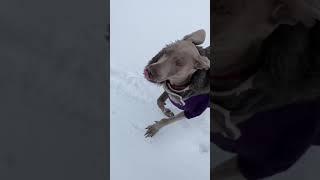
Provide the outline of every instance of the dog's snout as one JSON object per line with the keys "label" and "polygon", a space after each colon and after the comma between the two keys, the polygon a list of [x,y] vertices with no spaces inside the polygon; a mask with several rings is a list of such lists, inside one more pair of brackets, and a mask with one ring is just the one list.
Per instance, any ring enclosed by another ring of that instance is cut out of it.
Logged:
{"label": "dog's snout", "polygon": [[157,71],[155,66],[153,65],[151,65],[147,67],[147,70],[150,76],[152,77],[156,75],[157,73],[156,74]]}
{"label": "dog's snout", "polygon": [[144,75],[146,79],[152,82],[155,82],[156,78],[156,67],[155,69],[154,65],[151,65],[147,66],[144,70]]}

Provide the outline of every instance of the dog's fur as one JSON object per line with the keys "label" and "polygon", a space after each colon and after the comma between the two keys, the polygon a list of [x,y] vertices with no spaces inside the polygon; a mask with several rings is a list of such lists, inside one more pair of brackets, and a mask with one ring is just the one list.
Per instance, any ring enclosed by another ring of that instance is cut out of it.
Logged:
{"label": "dog's fur", "polygon": [[211,74],[226,74],[242,64],[252,64],[263,41],[265,39],[281,24],[285,24],[294,25],[300,22],[309,27],[314,25],[315,19],[319,17],[319,10],[317,9],[319,3],[315,0],[243,0],[239,1],[225,0],[215,0],[213,3],[213,7],[212,18],[214,23],[213,34],[215,58],[215,64],[212,68]]}
{"label": "dog's fur", "polygon": [[[214,41],[215,63],[210,72],[213,75],[223,75],[240,69],[244,70],[251,66],[254,66],[257,62],[257,57],[261,50],[261,45],[266,38],[281,25],[294,25],[301,23],[306,27],[311,27],[315,24],[315,20],[320,18],[319,9],[320,3],[314,0],[244,0],[240,1],[224,0],[214,0],[213,5],[212,19],[214,23],[213,34]],[[236,158],[235,158],[211,170],[211,174],[216,180],[231,179],[245,179],[241,174],[236,165]],[[238,86],[244,81],[216,84],[215,89],[211,88],[214,91],[218,89],[223,92],[219,95],[225,95],[222,93]],[[240,87],[247,90],[252,84],[250,80]]]}
{"label": "dog's fur", "polygon": [[[146,79],[153,83],[161,85],[168,81],[171,85],[179,87],[189,87],[189,91],[183,93],[184,99],[198,94],[209,94],[209,80],[207,77],[208,71],[210,67],[210,61],[207,57],[209,53],[208,49],[204,49],[199,45],[203,43],[205,39],[205,30],[199,30],[187,35],[182,39],[168,45],[164,48],[154,57],[151,60],[145,68],[144,73]],[[165,102],[169,97],[166,91],[158,98],[157,103],[160,109],[168,118],[162,119],[147,127],[146,137],[151,137],[157,133],[159,129],[171,123],[185,118],[183,111],[176,115],[173,114],[172,111],[165,107]]]}

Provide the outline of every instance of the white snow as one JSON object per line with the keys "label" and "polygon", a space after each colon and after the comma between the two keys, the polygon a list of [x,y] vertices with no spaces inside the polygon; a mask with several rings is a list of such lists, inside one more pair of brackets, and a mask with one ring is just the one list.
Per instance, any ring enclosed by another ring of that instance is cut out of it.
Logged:
{"label": "white snow", "polygon": [[[111,24],[110,61],[111,71],[110,88],[111,119],[110,150],[111,180],[192,180],[209,180],[210,155],[209,128],[209,109],[199,117],[174,123],[162,129],[152,138],[144,138],[145,127],[165,117],[157,107],[156,101],[163,89],[146,81],[142,74],[145,64],[166,44],[183,37],[185,35],[202,28],[207,31],[207,39],[203,47],[209,46],[210,34],[209,0],[150,1],[146,0],[135,1],[127,0],[111,0]],[[175,113],[180,112],[168,102],[167,104]]]}

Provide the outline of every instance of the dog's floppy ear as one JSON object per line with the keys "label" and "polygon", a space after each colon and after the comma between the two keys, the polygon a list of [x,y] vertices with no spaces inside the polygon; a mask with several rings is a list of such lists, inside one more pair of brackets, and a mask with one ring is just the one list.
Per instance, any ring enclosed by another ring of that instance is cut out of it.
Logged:
{"label": "dog's floppy ear", "polygon": [[202,29],[199,30],[194,32],[185,36],[184,36],[183,40],[187,40],[192,42],[196,45],[202,44],[205,40],[206,33],[204,33],[206,32]]}
{"label": "dog's floppy ear", "polygon": [[210,67],[210,61],[207,57],[199,55],[197,59],[196,58],[195,67],[197,69],[201,69],[208,70]]}
{"label": "dog's floppy ear", "polygon": [[292,10],[287,3],[280,1],[275,1],[273,5],[273,7],[271,17],[271,22],[278,25],[282,24],[293,25],[298,24],[297,19],[294,18],[294,14]]}

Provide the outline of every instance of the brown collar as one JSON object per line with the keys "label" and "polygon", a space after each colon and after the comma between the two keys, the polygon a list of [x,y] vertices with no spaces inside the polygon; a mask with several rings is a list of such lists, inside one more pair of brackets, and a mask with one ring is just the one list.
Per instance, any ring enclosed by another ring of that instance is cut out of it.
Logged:
{"label": "brown collar", "polygon": [[167,83],[172,90],[180,91],[186,89],[190,84],[190,82],[186,83],[188,84],[181,85],[177,86],[179,85],[174,85],[172,84],[168,81]]}

